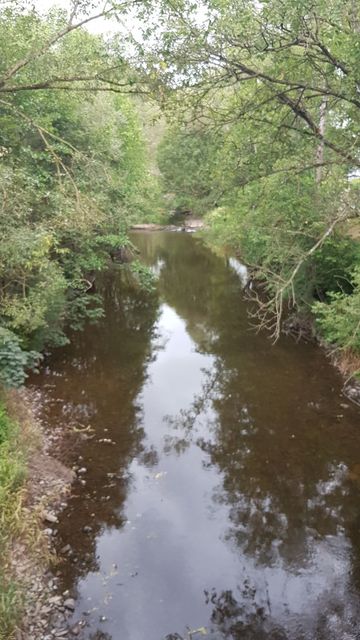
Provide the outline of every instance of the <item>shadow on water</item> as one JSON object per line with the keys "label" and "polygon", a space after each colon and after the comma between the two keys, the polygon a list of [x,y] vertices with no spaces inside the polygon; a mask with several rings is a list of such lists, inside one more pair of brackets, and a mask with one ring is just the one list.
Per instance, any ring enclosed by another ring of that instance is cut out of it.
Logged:
{"label": "shadow on water", "polygon": [[62,516],[58,536],[58,547],[71,546],[60,567],[62,587],[71,591],[78,602],[71,620],[84,622],[83,639],[90,640],[230,639],[235,640],[354,640],[360,637],[360,430],[359,412],[341,396],[341,380],[315,345],[300,345],[283,338],[274,348],[266,337],[250,330],[240,277],[225,260],[214,255],[196,237],[162,232],[133,236],[143,258],[158,277],[159,298],[129,289],[114,276],[106,283],[107,317],[75,337],[71,345],[55,353],[49,365],[34,382],[44,398],[43,418],[48,425],[75,425],[78,443],[63,454],[67,461],[87,468],[75,483],[73,494]]}

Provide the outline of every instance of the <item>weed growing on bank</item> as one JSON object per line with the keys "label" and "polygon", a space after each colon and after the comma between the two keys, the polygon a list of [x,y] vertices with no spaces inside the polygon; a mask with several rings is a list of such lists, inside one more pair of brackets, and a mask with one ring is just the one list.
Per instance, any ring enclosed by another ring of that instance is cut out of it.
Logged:
{"label": "weed growing on bank", "polygon": [[21,449],[18,424],[7,413],[4,399],[0,397],[0,547],[1,551],[0,558],[0,640],[7,640],[11,637],[21,612],[23,598],[20,586],[11,576],[11,555],[14,538],[22,528],[22,510],[24,481],[26,475],[25,458]]}

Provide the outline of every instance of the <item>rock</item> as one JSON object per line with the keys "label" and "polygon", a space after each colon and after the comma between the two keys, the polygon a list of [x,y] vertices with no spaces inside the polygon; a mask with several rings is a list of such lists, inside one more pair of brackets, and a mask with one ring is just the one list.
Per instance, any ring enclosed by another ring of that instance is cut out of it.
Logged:
{"label": "rock", "polygon": [[66,628],[62,628],[64,629],[57,629],[52,632],[55,637],[57,638],[66,636],[68,633],[68,629]]}
{"label": "rock", "polygon": [[137,231],[157,231],[164,230],[166,227],[163,225],[152,223],[145,223],[141,224],[136,224],[131,226],[131,229]]}
{"label": "rock", "polygon": [[188,230],[199,230],[204,228],[204,224],[203,220],[199,219],[189,219],[185,221],[185,228]]}
{"label": "rock", "polygon": [[74,611],[75,609],[75,600],[72,598],[67,598],[63,603],[65,608],[69,610]]}
{"label": "rock", "polygon": [[47,615],[52,611],[52,607],[50,606],[43,606],[41,609],[41,615]]}
{"label": "rock", "polygon": [[58,519],[56,515],[52,513],[48,512],[44,512],[43,516],[43,520],[48,523],[53,524],[57,523],[58,521]]}
{"label": "rock", "polygon": [[83,532],[88,534],[92,532],[92,530],[93,530],[91,526],[90,526],[87,525],[83,527]]}
{"label": "rock", "polygon": [[72,635],[77,636],[79,635],[81,630],[81,626],[78,624],[77,624],[73,626],[70,631]]}
{"label": "rock", "polygon": [[82,468],[78,469],[77,473],[78,475],[82,475],[86,473],[87,473],[87,468],[85,467],[80,467]]}
{"label": "rock", "polygon": [[356,403],[360,401],[360,385],[356,384],[350,383],[344,390],[347,397]]}
{"label": "rock", "polygon": [[72,549],[70,544],[69,544],[65,545],[65,546],[61,548],[60,552],[63,554],[65,554],[71,552]]}

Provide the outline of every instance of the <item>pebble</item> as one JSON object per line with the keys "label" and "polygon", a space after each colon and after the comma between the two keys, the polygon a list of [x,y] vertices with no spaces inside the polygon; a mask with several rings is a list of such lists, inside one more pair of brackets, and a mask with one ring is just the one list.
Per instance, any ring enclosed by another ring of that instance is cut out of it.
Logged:
{"label": "pebble", "polygon": [[69,553],[71,550],[71,546],[72,545],[69,544],[65,545],[65,546],[61,548],[60,552],[63,554]]}
{"label": "pebble", "polygon": [[71,634],[75,636],[77,636],[79,635],[81,630],[81,627],[78,623],[71,628]]}
{"label": "pebble", "polygon": [[72,598],[67,598],[64,602],[64,607],[70,610],[75,610],[75,600]]}
{"label": "pebble", "polygon": [[53,635],[58,638],[59,637],[63,637],[67,635],[68,633],[68,629],[66,628],[62,628],[64,629],[56,629],[52,631]]}
{"label": "pebble", "polygon": [[43,515],[43,520],[51,524],[54,524],[58,522],[58,519],[56,515],[52,513],[48,512],[45,512]]}

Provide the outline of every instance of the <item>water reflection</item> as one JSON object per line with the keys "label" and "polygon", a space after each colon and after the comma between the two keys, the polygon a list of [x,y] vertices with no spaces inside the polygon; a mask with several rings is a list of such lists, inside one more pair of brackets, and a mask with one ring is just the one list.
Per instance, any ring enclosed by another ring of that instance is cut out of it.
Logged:
{"label": "water reflection", "polygon": [[78,605],[72,621],[85,620],[84,639],[124,640],[197,639],[205,633],[212,639],[353,640],[358,637],[359,599],[360,445],[358,412],[340,397],[340,380],[317,348],[283,340],[274,348],[264,336],[250,332],[240,279],[224,260],[212,254],[198,239],[184,234],[137,234],[134,240],[159,279],[159,299],[120,286],[116,278],[107,282],[108,308],[107,318],[79,335],[73,346],[59,351],[39,380],[47,401],[43,417],[50,423],[66,423],[83,430],[74,440],[74,448],[63,455],[84,465],[88,473],[80,477],[60,525],[59,548],[70,543],[73,555],[61,567],[62,585],[75,593]]}

